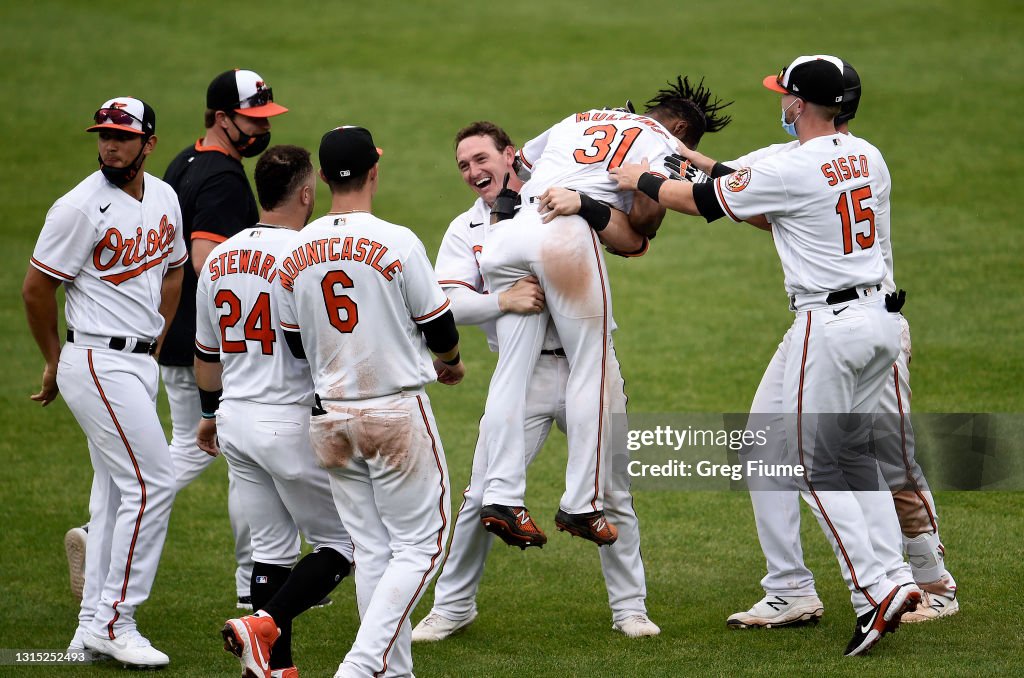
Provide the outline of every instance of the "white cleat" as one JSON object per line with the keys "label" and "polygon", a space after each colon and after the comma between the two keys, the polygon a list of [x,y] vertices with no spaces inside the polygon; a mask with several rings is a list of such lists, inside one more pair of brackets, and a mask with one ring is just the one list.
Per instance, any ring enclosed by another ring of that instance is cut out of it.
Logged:
{"label": "white cleat", "polygon": [[80,626],[76,630],[74,635],[67,649],[69,661],[80,664],[91,664],[98,661],[109,659],[107,655],[102,654],[86,648],[84,644],[84,638],[88,631]]}
{"label": "white cleat", "polygon": [[661,629],[645,614],[635,614],[613,623],[612,629],[620,632],[626,636],[632,638],[655,636],[660,635]]}
{"label": "white cleat", "polygon": [[804,596],[789,596],[767,595],[747,611],[735,613],[727,618],[727,624],[730,628],[741,629],[756,627],[769,628],[818,622],[825,611],[822,602],[816,595]]}
{"label": "white cleat", "polygon": [[451,620],[433,611],[419,622],[412,632],[412,642],[434,642],[446,639],[455,633],[471,624],[476,618],[478,614],[475,609],[468,618],[460,621]]}
{"label": "white cleat", "polygon": [[83,597],[87,535],[87,531],[81,527],[74,527],[67,532],[64,539],[65,550],[68,562],[70,586],[71,591],[76,600],[80,602]]}
{"label": "white cleat", "polygon": [[954,615],[960,610],[955,589],[947,594],[941,594],[923,590],[921,600],[916,610],[902,614],[902,623],[916,623],[929,621]]}
{"label": "white cleat", "polygon": [[123,664],[126,668],[157,669],[165,667],[170,663],[167,655],[153,647],[151,642],[134,629],[121,632],[114,640],[87,631],[83,635],[83,642],[86,649],[101,654],[106,655]]}

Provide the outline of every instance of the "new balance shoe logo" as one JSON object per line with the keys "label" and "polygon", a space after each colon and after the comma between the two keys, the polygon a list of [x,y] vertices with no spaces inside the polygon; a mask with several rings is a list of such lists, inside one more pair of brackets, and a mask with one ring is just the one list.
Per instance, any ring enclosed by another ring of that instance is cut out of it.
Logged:
{"label": "new balance shoe logo", "polygon": [[520,511],[514,511],[513,513],[519,524],[519,525],[524,526],[531,520],[528,514],[524,509]]}
{"label": "new balance shoe logo", "polygon": [[607,525],[606,518],[600,517],[591,524],[595,532],[600,532],[606,529]]}
{"label": "new balance shoe logo", "polygon": [[789,602],[782,598],[777,596],[775,601],[768,601],[765,603],[775,611],[779,611],[783,607],[789,606]]}

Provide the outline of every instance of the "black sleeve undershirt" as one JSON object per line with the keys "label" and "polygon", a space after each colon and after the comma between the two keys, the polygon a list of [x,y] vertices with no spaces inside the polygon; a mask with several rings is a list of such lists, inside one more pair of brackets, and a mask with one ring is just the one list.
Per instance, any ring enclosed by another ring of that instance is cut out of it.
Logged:
{"label": "black sleeve undershirt", "polygon": [[457,346],[459,341],[459,335],[452,311],[448,310],[438,317],[419,325],[420,330],[425,337],[428,348],[436,354],[444,354]]}
{"label": "black sleeve undershirt", "polygon": [[693,185],[693,197],[697,208],[700,213],[706,220],[709,223],[725,216],[725,212],[719,204],[715,196],[715,181]]}

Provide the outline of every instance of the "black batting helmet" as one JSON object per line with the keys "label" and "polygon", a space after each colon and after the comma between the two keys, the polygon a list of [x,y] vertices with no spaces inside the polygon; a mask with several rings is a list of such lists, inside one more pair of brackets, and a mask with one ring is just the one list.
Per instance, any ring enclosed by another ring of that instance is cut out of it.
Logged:
{"label": "black batting helmet", "polygon": [[861,83],[859,75],[852,65],[843,60],[843,66],[844,94],[842,103],[840,113],[835,119],[835,125],[847,122],[855,117],[861,96]]}

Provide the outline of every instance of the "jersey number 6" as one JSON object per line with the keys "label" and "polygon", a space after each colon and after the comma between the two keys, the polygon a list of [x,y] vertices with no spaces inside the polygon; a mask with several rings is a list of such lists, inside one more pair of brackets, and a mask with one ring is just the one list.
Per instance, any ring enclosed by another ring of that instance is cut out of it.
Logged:
{"label": "jersey number 6", "polygon": [[835,211],[841,218],[844,253],[846,255],[853,253],[853,238],[851,218],[851,203],[852,207],[853,220],[858,224],[865,221],[869,224],[867,233],[856,232],[856,240],[861,249],[868,249],[875,243],[875,216],[872,209],[863,206],[862,202],[872,196],[870,185],[840,193],[839,198],[836,204]]}
{"label": "jersey number 6", "polygon": [[[341,333],[351,333],[358,322],[358,311],[356,303],[346,294],[337,294],[334,286],[339,285],[345,289],[353,288],[354,284],[349,276],[342,270],[333,270],[324,275],[321,285],[325,304],[330,324]],[[345,310],[345,317],[339,312]]]}

